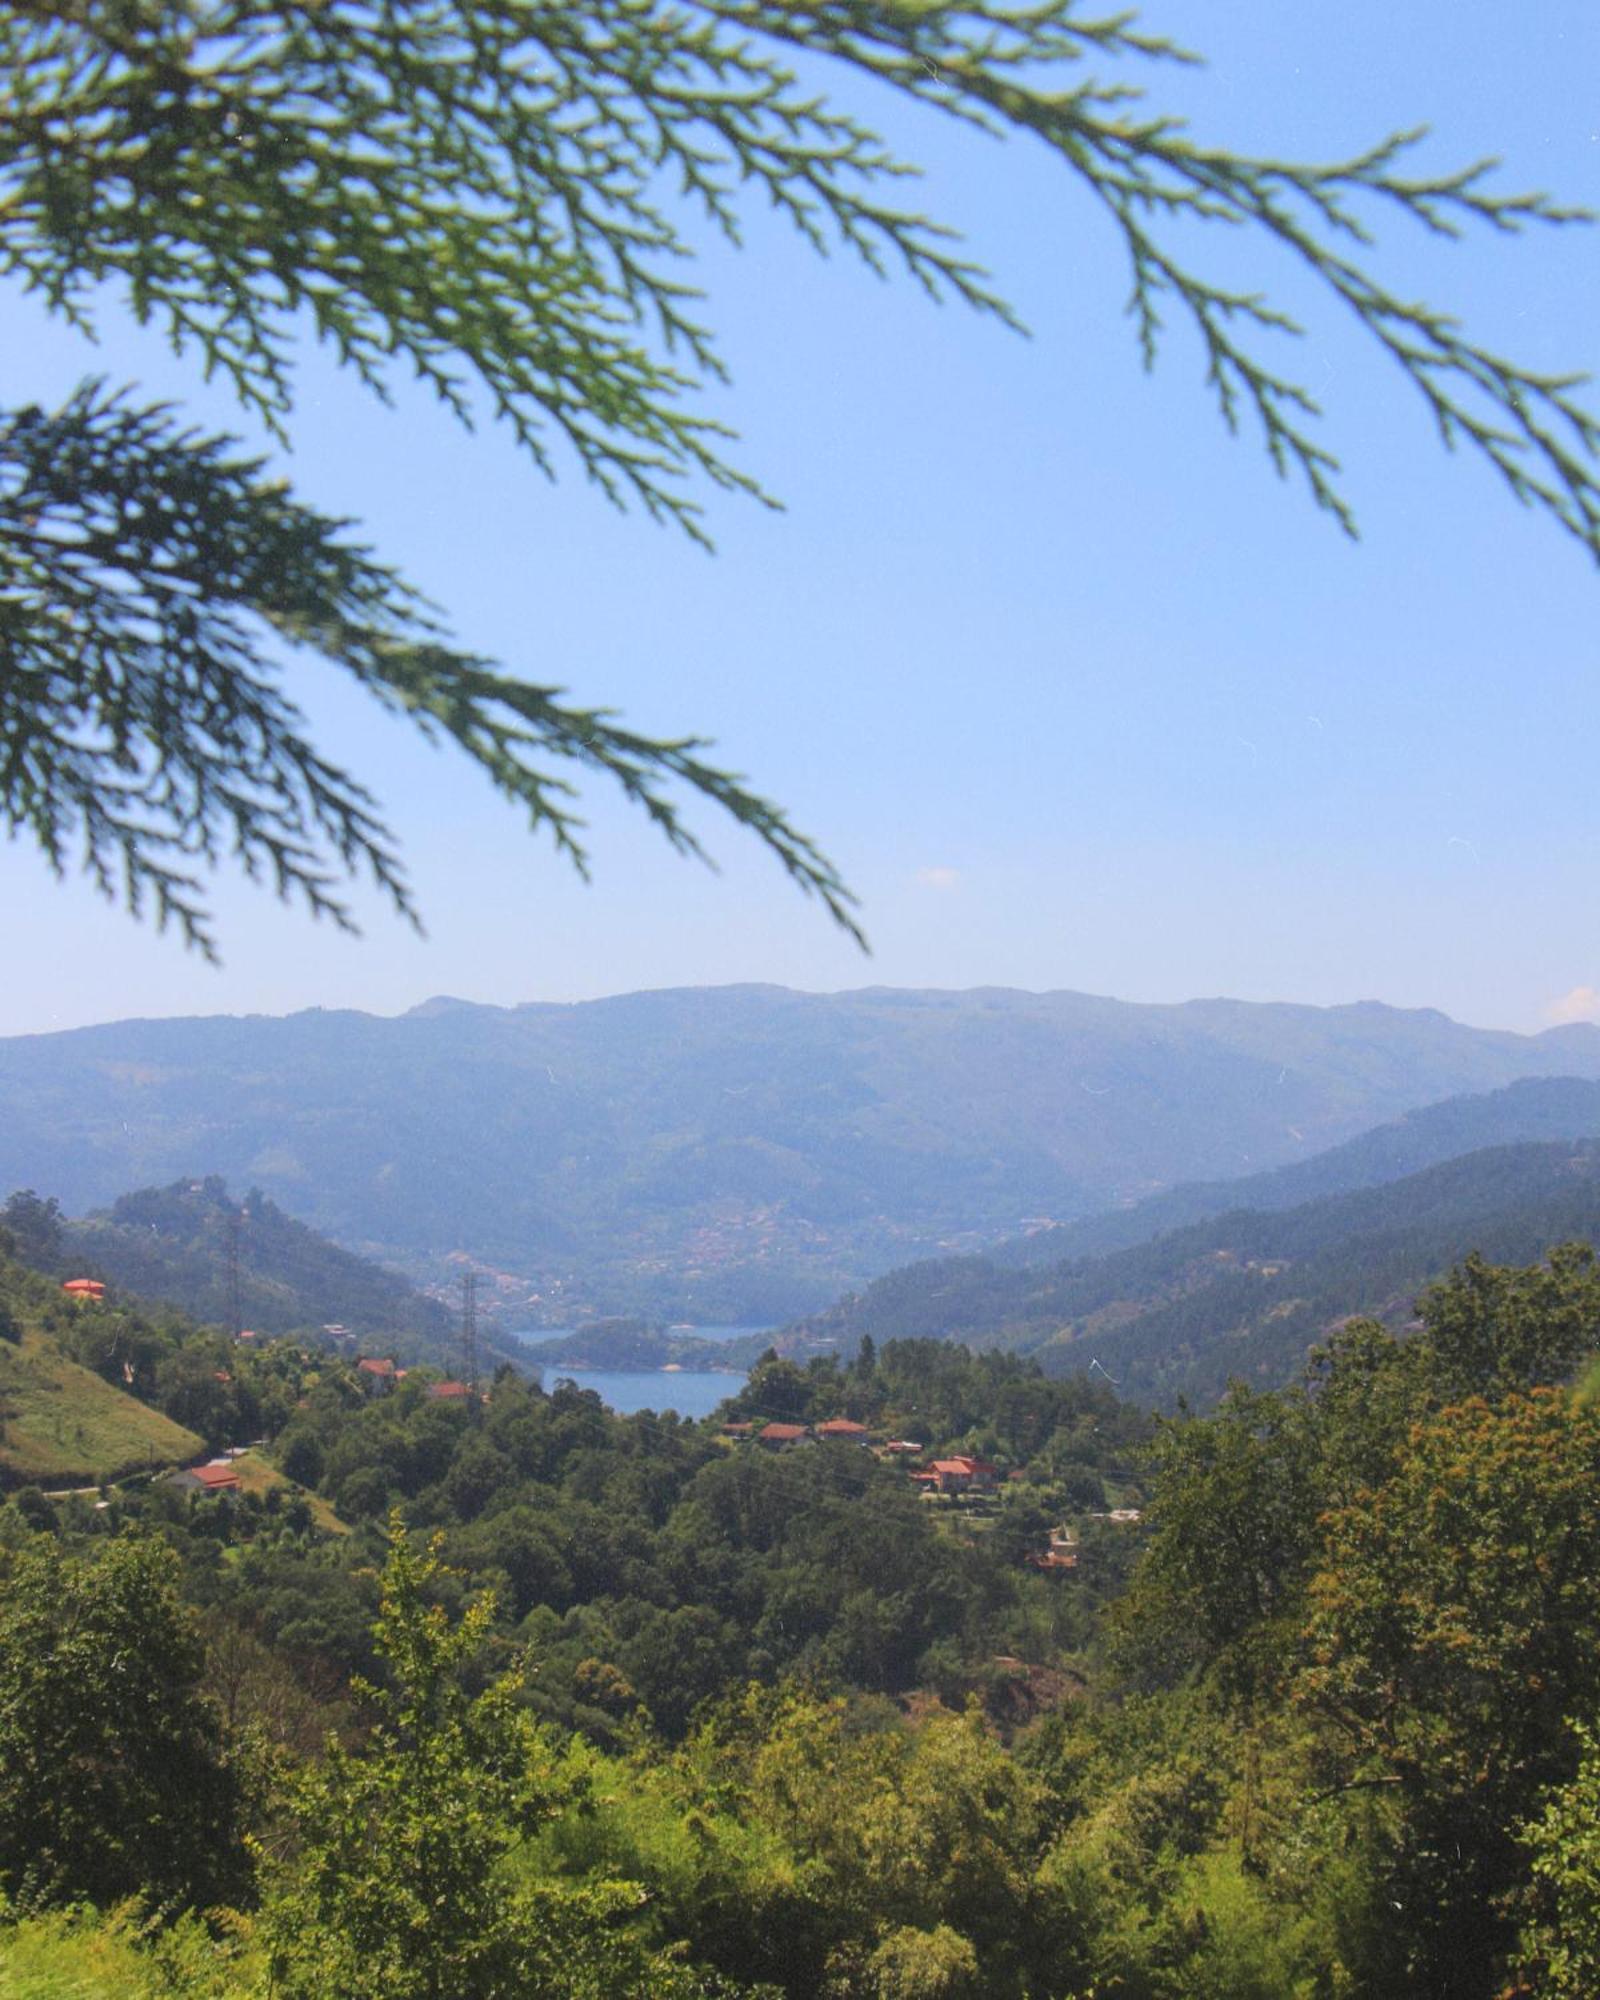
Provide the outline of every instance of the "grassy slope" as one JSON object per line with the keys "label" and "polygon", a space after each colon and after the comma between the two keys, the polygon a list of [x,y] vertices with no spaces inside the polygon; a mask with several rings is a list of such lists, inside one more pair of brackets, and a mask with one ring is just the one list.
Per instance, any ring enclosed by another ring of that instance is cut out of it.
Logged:
{"label": "grassy slope", "polygon": [[0,1341],[0,1485],[88,1486],[152,1466],[169,1466],[188,1461],[203,1449],[203,1440],[67,1358],[48,1338],[26,1331],[20,1345]]}
{"label": "grassy slope", "polygon": [[343,1535],[350,1532],[348,1525],[337,1516],[325,1498],[291,1480],[257,1451],[251,1451],[233,1461],[242,1492],[264,1495],[275,1488],[287,1496],[298,1496],[306,1501],[316,1526],[325,1533]]}

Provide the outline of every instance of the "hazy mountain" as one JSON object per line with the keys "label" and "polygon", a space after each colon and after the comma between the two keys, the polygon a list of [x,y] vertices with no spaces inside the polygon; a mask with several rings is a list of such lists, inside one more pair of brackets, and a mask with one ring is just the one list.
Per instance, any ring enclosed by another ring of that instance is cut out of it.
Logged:
{"label": "hazy mountain", "polygon": [[1381,1186],[1327,1196],[1281,1211],[1239,1209],[1106,1255],[1049,1266],[1003,1267],[983,1257],[936,1261],[895,1272],[805,1325],[804,1334],[852,1350],[864,1333],[876,1340],[929,1335],[1028,1351],[1052,1374],[1098,1366],[1131,1400],[1171,1404],[1180,1394],[1201,1405],[1215,1398],[1234,1375],[1260,1386],[1279,1386],[1296,1376],[1308,1350],[1339,1319],[1358,1312],[1408,1320],[1418,1290],[1476,1249],[1495,1262],[1531,1263],[1560,1241],[1600,1239],[1600,1139],[1486,1148]]}
{"label": "hazy mountain", "polygon": [[292,1016],[140,1021],[0,1042],[0,1188],[29,1184],[81,1210],[136,1186],[213,1173],[262,1190],[337,1240],[435,1273],[445,1255],[464,1250],[528,1281],[529,1316],[559,1325],[588,1311],[765,1322],[821,1305],[845,1287],[916,1255],[987,1247],[1042,1221],[1065,1221],[1187,1180],[1214,1180],[1304,1158],[1425,1103],[1538,1075],[1600,1076],[1600,1030],[1576,1026],[1526,1038],[1369,1003],[1327,1009],[1218,1000],[1148,1007],[1069,993],[863,991],[832,996],[737,986],[647,993],[579,1005],[495,1009],[439,1000],[397,1019],[313,1011]]}
{"label": "hazy mountain", "polygon": [[1041,1230],[996,1248],[992,1260],[1003,1265],[1044,1264],[1109,1253],[1233,1209],[1281,1210],[1324,1196],[1380,1185],[1475,1150],[1520,1142],[1600,1137],[1600,1082],[1572,1077],[1525,1079],[1493,1093],[1458,1097],[1424,1107],[1312,1158],[1237,1179],[1182,1185],[1124,1207]]}

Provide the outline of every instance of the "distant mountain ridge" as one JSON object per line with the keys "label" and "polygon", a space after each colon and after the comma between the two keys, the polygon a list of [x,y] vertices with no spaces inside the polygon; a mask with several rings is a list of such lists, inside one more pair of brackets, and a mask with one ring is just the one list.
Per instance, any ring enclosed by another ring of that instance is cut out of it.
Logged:
{"label": "distant mountain ridge", "polygon": [[1326,1009],[1213,1000],[1149,1007],[1073,993],[864,991],[823,995],[752,986],[643,993],[569,1006],[485,1007],[439,999],[395,1020],[348,1013],[124,1023],[0,1042],[0,1188],[33,1185],[78,1210],[108,1202],[127,1188],[213,1174],[262,1191],[337,1241],[434,1277],[460,1252],[518,1278],[499,1295],[528,1322],[566,1325],[595,1314],[768,1323],[822,1306],[846,1288],[917,1256],[989,1248],[1036,1222],[1065,1222],[1173,1185],[1284,1166],[1436,1100],[1537,1076],[1600,1078],[1600,1030],[1580,1025],[1525,1037],[1369,1003]]}
{"label": "distant mountain ridge", "polygon": [[1043,1230],[996,1248],[992,1260],[1003,1265],[1032,1265],[1105,1254],[1236,1209],[1279,1211],[1324,1196],[1380,1185],[1489,1146],[1600,1136],[1600,1082],[1572,1077],[1527,1078],[1496,1092],[1456,1097],[1415,1110],[1312,1158],[1234,1180],[1184,1184],[1129,1206]]}
{"label": "distant mountain ridge", "polygon": [[1600,1242],[1600,1136],[1482,1148],[1379,1185],[1334,1193],[1278,1210],[1243,1206],[1104,1254],[1049,1264],[1004,1264],[985,1258],[937,1260],[900,1270],[780,1335],[780,1345],[799,1354],[822,1343],[850,1353],[867,1334],[875,1341],[929,1336],[1028,1353],[1051,1374],[1100,1369],[1132,1400],[1169,1406],[1180,1396],[1200,1405],[1214,1400],[1234,1376],[1260,1387],[1278,1387],[1297,1376],[1309,1349],[1341,1319],[1364,1312],[1404,1323],[1420,1290],[1474,1251],[1504,1264],[1535,1262],[1559,1242]]}

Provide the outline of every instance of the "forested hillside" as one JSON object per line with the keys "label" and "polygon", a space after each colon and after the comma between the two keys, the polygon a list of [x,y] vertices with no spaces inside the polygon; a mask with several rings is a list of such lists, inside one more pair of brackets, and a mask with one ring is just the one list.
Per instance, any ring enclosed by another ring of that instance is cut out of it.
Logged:
{"label": "forested hillside", "polygon": [[[1472,1262],[1424,1299],[1415,1335],[1353,1320],[1283,1392],[1233,1391],[1214,1415],[1153,1426],[1098,1382],[1048,1380],[1027,1360],[927,1341],[865,1348],[850,1365],[765,1358],[721,1422],[611,1417],[591,1395],[498,1377],[481,1399],[436,1396],[427,1370],[386,1388],[278,1340],[248,1359],[280,1482],[222,1497],[139,1481],[53,1503],[30,1491],[0,1505],[0,1977],[7,2000],[114,1991],[156,2000],[736,2000],[1183,2000],[1588,1998],[1600,1956],[1600,1915],[1582,1859],[1600,1837],[1600,1772],[1586,1727],[1600,1698],[1600,1609],[1584,1580],[1600,1570],[1600,1415],[1571,1379],[1594,1355],[1600,1286],[1591,1252],[1574,1247],[1527,1271]],[[68,1347],[95,1321],[9,1262],[0,1285],[56,1316],[34,1333]],[[211,1337],[173,1323],[166,1357],[213,1375]]]}
{"label": "forested hillside", "polygon": [[257,1333],[307,1332],[336,1321],[355,1339],[386,1344],[386,1350],[410,1358],[448,1359],[457,1345],[456,1318],[448,1308],[398,1275],[329,1241],[255,1190],[236,1200],[218,1177],[123,1194],[108,1209],[75,1219],[62,1214],[57,1200],[20,1189],[0,1209],[0,1219],[33,1265],[61,1277],[82,1276],[108,1281],[121,1292],[167,1303],[194,1319],[232,1331],[233,1315]]}
{"label": "forested hillside", "polygon": [[1307,1157],[1418,1106],[1530,1076],[1600,1076],[1600,1030],[1581,1025],[1529,1036],[1466,1028],[1436,1013],[1365,1004],[1325,1009],[1215,1001],[1144,1007],[1070,993],[867,991],[828,995],[739,986],[636,994],[582,1005],[493,1008],[438,1001],[398,1019],[315,1011],[291,1017],[132,1022],[0,1042],[0,1184],[54,1192],[71,1211],[107,1205],[128,1189],[214,1175],[265,1194],[343,1244],[435,1278],[462,1251],[512,1275],[525,1319],[559,1326],[597,1314],[765,1324],[824,1306],[846,1289],[919,1255],[980,1250],[1038,1224],[1085,1215],[1179,1182],[1232,1176]]}
{"label": "forested hillside", "polygon": [[1170,1407],[1179,1396],[1209,1405],[1235,1375],[1259,1387],[1279,1387],[1299,1374],[1308,1351],[1337,1320],[1354,1312],[1377,1313],[1396,1326],[1409,1321],[1416,1293],[1476,1247],[1504,1262],[1531,1261],[1560,1241],[1600,1239],[1600,1141],[1487,1148],[1380,1187],[1325,1198],[1280,1211],[1239,1210],[1107,1255],[1046,1266],[1002,1267],[989,1259],[954,1259],[907,1267],[805,1323],[804,1333],[849,1347],[860,1338],[946,1337],[1031,1353],[1048,1372],[1102,1369],[1134,1400]]}

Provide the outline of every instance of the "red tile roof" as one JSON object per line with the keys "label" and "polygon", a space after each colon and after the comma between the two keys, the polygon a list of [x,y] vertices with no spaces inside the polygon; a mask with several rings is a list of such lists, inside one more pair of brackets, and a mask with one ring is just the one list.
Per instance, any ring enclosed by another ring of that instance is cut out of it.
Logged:
{"label": "red tile roof", "polygon": [[455,1399],[468,1398],[473,1394],[469,1384],[453,1380],[446,1380],[430,1384],[427,1391],[429,1397],[435,1399]]}
{"label": "red tile roof", "polygon": [[394,1361],[389,1358],[362,1358],[357,1363],[358,1370],[365,1371],[375,1375],[387,1377],[392,1376],[397,1372]]}
{"label": "red tile roof", "polygon": [[801,1424],[770,1422],[759,1431],[758,1438],[770,1442],[789,1442],[796,1441],[807,1435],[807,1426]]}
{"label": "red tile roof", "polygon": [[203,1483],[208,1489],[217,1490],[228,1488],[237,1488],[239,1484],[237,1473],[231,1463],[213,1463],[188,1468],[192,1475]]}

